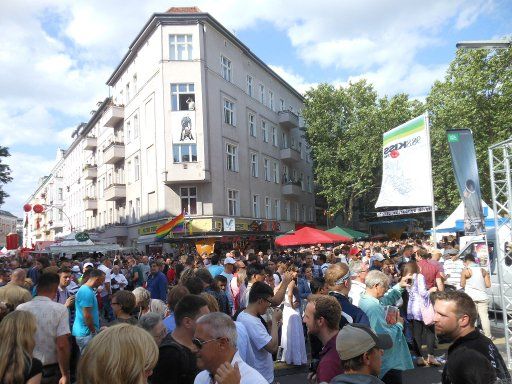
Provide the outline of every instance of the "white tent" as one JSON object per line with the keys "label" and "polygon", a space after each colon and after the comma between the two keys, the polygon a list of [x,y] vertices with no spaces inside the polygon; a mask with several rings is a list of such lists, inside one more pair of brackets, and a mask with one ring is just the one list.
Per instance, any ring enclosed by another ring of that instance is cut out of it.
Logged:
{"label": "white tent", "polygon": [[[453,228],[457,227],[456,220],[464,220],[464,205],[462,201],[458,206],[450,215],[445,221],[436,227],[436,230],[444,230]],[[483,200],[481,201],[484,213],[484,217],[487,221],[488,219],[494,220],[494,212]]]}
{"label": "white tent", "polygon": [[60,253],[73,254],[81,252],[88,253],[97,252],[101,252],[116,251],[120,249],[119,245],[117,244],[93,242],[93,241],[89,239],[81,242],[75,239],[75,233],[71,233],[63,238],[59,243],[52,244],[48,248],[51,253]]}

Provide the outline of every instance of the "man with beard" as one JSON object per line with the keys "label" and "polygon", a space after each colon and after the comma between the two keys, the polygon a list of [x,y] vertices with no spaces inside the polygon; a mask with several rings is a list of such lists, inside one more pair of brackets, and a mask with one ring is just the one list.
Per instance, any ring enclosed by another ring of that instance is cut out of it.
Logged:
{"label": "man with beard", "polygon": [[475,351],[481,354],[487,358],[496,371],[496,376],[500,379],[506,382],[510,382],[510,376],[505,363],[494,343],[488,338],[475,329],[475,324],[477,317],[477,310],[473,301],[466,293],[459,291],[452,291],[448,292],[439,292],[435,294],[435,301],[434,305],[435,313],[434,321],[437,334],[446,336],[454,341],[448,350],[447,361],[443,371],[442,378],[442,384],[452,384],[453,382],[449,372],[458,370],[452,364],[465,364],[470,359],[456,359],[455,362],[451,362],[450,357],[454,352],[464,347]]}

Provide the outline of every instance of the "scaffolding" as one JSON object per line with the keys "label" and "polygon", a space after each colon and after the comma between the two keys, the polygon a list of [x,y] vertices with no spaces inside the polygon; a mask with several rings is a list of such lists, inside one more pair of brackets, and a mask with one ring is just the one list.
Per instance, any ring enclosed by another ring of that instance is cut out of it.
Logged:
{"label": "scaffolding", "polygon": [[[495,246],[497,258],[497,267],[499,287],[499,291],[503,321],[508,369],[511,369],[511,340],[509,340],[512,334],[512,274],[505,273],[505,260],[507,256],[503,243],[512,241],[512,231],[511,227],[512,211],[512,176],[511,172],[512,154],[512,137],[507,140],[493,145],[488,149],[490,170],[492,200],[494,213],[496,239]],[[500,238],[500,231],[503,227],[507,228],[505,239]],[[500,217],[508,219],[506,220],[499,220]]]}

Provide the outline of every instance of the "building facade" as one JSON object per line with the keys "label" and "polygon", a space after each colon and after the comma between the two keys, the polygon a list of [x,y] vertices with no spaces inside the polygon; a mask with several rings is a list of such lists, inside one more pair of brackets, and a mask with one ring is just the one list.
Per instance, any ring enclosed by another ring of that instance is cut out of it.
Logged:
{"label": "building facade", "polygon": [[188,224],[187,235],[230,232],[234,235],[257,232],[285,232],[303,224],[315,222],[312,165],[301,127],[302,96],[250,51],[246,46],[208,14],[193,8],[180,8],[152,16],[131,45],[127,53],[108,80],[112,96],[100,103],[89,122],[78,126],[74,142],[62,155],[50,176],[44,179],[29,202],[48,204],[48,210],[39,215],[39,226],[26,231],[28,241],[35,239],[50,239],[58,233],[86,230],[96,232],[101,239],[139,248],[154,243],[154,230],[167,219],[185,211]]}
{"label": "building facade", "polygon": [[17,217],[9,212],[4,210],[0,210],[0,248],[6,245],[6,236],[11,233],[17,233]]}

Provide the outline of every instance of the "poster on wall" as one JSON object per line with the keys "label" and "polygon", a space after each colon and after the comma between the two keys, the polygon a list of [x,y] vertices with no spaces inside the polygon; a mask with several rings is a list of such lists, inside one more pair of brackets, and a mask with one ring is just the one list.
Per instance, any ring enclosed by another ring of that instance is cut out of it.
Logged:
{"label": "poster on wall", "polygon": [[190,111],[177,111],[171,113],[171,120],[172,134],[173,144],[177,144],[196,143],[196,135],[195,114],[194,110]]}

